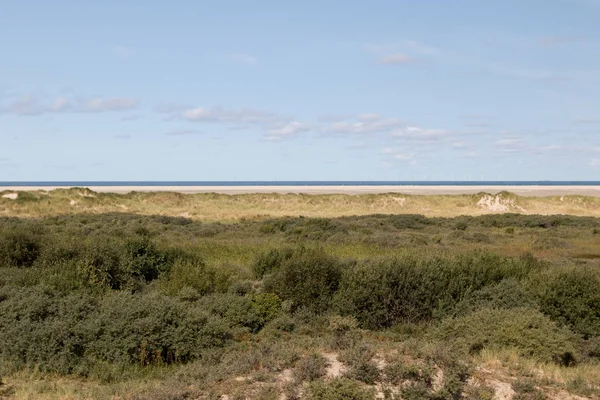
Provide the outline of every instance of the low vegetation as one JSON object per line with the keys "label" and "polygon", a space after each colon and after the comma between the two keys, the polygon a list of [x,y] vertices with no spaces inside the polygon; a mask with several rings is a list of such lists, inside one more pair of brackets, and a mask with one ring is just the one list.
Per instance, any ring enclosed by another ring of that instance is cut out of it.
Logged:
{"label": "low vegetation", "polygon": [[261,399],[405,399],[490,399],[502,393],[518,398],[567,398],[571,394],[594,399],[600,395],[600,256],[596,231],[600,228],[600,220],[588,217],[499,214],[474,217],[430,218],[419,215],[375,215],[332,218],[291,217],[220,222],[204,222],[182,217],[108,213],[59,215],[36,218],[0,217],[0,398]]}

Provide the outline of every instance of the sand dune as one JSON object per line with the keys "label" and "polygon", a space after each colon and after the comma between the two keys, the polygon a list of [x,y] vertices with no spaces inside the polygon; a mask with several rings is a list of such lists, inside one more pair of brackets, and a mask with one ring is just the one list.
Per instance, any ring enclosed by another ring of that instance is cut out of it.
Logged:
{"label": "sand dune", "polygon": [[[418,195],[447,195],[470,194],[483,192],[495,194],[503,191],[507,191],[522,196],[550,196],[579,195],[600,197],[600,186],[451,186],[446,186],[89,186],[92,191],[103,193],[128,193],[133,191],[144,192],[210,193],[231,194],[266,193],[278,193],[282,194],[291,193],[316,194],[347,194],[351,195],[381,193],[398,193]],[[68,187],[49,186],[41,187],[34,186],[0,187],[0,192],[5,190],[18,191],[35,191],[40,190],[49,191],[55,189]]]}

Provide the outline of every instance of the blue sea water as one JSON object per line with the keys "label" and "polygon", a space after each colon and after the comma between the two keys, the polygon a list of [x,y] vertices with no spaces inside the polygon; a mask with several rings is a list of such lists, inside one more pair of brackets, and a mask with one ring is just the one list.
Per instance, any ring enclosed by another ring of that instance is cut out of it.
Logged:
{"label": "blue sea water", "polygon": [[8,187],[31,186],[52,186],[83,187],[98,186],[147,186],[151,187],[168,186],[272,186],[380,186],[443,186],[447,185],[458,186],[600,186],[600,181],[13,181],[9,182],[0,182],[0,186]]}

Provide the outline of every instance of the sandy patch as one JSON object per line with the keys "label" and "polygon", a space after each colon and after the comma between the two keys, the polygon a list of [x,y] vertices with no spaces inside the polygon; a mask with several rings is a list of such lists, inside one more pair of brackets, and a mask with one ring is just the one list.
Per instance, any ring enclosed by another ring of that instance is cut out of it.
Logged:
{"label": "sandy patch", "polygon": [[478,201],[477,206],[482,209],[496,213],[501,212],[505,212],[512,211],[516,210],[522,212],[526,212],[526,210],[516,204],[513,199],[503,197],[499,195],[492,195],[486,194]]}
{"label": "sandy patch", "polygon": [[18,198],[18,194],[16,193],[11,193],[7,194],[5,194],[1,197],[8,199],[15,200]]}
{"label": "sandy patch", "polygon": [[516,394],[512,387],[510,383],[503,382],[495,380],[491,380],[487,383],[495,390],[494,400],[511,400],[514,396]]}
{"label": "sandy patch", "polygon": [[327,378],[334,379],[342,376],[346,372],[346,368],[338,359],[338,355],[334,353],[322,353],[323,357],[327,360],[328,364],[327,368],[326,373]]}

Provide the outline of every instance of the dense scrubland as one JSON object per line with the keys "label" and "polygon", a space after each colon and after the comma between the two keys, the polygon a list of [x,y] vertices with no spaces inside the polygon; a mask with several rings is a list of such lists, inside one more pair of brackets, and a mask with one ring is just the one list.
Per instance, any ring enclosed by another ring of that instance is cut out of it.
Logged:
{"label": "dense scrubland", "polygon": [[430,218],[419,215],[374,215],[331,218],[286,217],[207,222],[182,217],[109,213],[44,216],[36,218],[0,217],[0,398],[245,399],[433,399],[538,399],[599,398],[600,388],[600,219],[588,217],[499,214],[472,217]]}

